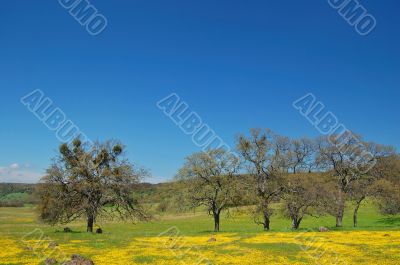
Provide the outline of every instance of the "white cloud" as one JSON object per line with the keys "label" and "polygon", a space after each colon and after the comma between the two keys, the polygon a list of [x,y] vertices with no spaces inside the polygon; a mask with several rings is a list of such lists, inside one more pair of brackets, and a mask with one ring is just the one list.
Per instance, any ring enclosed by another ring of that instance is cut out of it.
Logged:
{"label": "white cloud", "polygon": [[9,166],[11,169],[18,169],[19,167],[18,163],[14,163]]}
{"label": "white cloud", "polygon": [[21,166],[17,163],[14,163],[8,166],[0,166],[0,182],[21,183],[36,183],[43,175],[43,174],[33,171],[29,166],[25,165],[26,166]]}

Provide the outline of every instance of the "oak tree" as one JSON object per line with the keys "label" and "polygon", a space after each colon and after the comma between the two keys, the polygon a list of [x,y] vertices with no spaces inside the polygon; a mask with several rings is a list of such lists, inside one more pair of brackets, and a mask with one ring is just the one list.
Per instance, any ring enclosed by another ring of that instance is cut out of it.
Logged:
{"label": "oak tree", "polygon": [[50,224],[67,223],[85,216],[87,223],[87,232],[93,232],[93,226],[99,216],[136,220],[147,220],[149,217],[133,195],[132,189],[133,185],[137,184],[147,172],[142,169],[137,169],[123,157],[124,149],[123,145],[114,141],[109,141],[102,143],[82,143],[80,139],[75,139],[72,144],[62,144],[59,149],[59,154],[54,158],[54,162],[47,170],[47,174],[42,178],[38,194],[40,199],[39,210],[41,219]]}
{"label": "oak tree", "polygon": [[214,231],[218,232],[220,229],[220,216],[222,211],[235,204],[235,200],[237,193],[236,184],[236,177],[239,167],[239,160],[237,157],[223,149],[210,149],[208,151],[197,153],[187,157],[183,166],[176,177],[187,185],[189,190],[188,194],[192,207],[205,206],[209,214],[213,216],[214,220]]}

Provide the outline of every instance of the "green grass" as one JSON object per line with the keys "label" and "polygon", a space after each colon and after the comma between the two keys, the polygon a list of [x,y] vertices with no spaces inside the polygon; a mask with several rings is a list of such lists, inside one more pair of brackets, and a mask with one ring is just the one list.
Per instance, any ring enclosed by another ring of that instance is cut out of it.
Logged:
{"label": "green grass", "polygon": [[[100,221],[96,224],[101,227],[106,234],[110,235],[110,239],[119,242],[124,238],[138,236],[155,236],[172,227],[177,227],[182,234],[187,235],[202,235],[212,233],[213,221],[211,217],[201,211],[196,213],[174,214],[167,214],[157,218],[152,221],[147,223],[113,222]],[[53,227],[38,222],[33,207],[25,207],[23,208],[0,208],[0,235],[9,235],[18,237],[37,227],[42,229],[53,236],[61,239],[66,238],[84,239],[95,235],[85,233],[85,226],[83,220],[66,225]],[[352,209],[351,205],[348,206],[345,215],[342,228],[335,228],[335,218],[331,216],[324,216],[319,218],[311,217],[307,217],[303,220],[300,230],[318,229],[321,225],[334,230],[371,230],[400,229],[400,216],[384,216],[380,215],[372,203],[365,203],[359,212],[359,225],[356,229],[352,227]],[[230,218],[222,214],[221,223],[221,232],[232,232],[244,234],[251,234],[260,232],[262,228],[254,223],[251,217],[245,214],[234,214]],[[271,218],[271,231],[291,231],[291,224],[290,220],[283,218],[278,212]],[[60,232],[64,226],[71,227],[75,233],[67,234]]]}
{"label": "green grass", "polygon": [[10,193],[6,195],[0,197],[0,201],[24,201],[28,200],[29,196],[29,194],[21,192],[18,192],[14,193]]}
{"label": "green grass", "polygon": [[[38,228],[49,238],[59,244],[67,244],[75,240],[80,240],[82,245],[91,249],[104,251],[109,249],[128,246],[135,238],[152,237],[158,235],[175,226],[179,231],[179,235],[186,236],[204,236],[208,237],[213,234],[213,219],[203,212],[176,214],[168,213],[150,222],[144,223],[105,222],[100,221],[96,224],[105,231],[102,235],[87,233],[84,220],[61,226],[51,227],[38,221],[33,206],[20,208],[0,208],[0,238],[10,238],[19,242],[28,234]],[[318,218],[306,217],[301,225],[301,230],[316,230],[321,226],[325,226],[332,230],[341,230],[345,231],[356,230],[379,231],[400,231],[400,216],[381,216],[372,203],[365,203],[359,212],[359,227],[353,229],[352,224],[352,204],[348,205],[344,220],[343,228],[335,228],[335,218],[331,216],[326,216]],[[262,228],[254,223],[251,217],[241,211],[235,214],[232,209],[233,215],[229,218],[223,214],[221,221],[221,233],[230,236],[230,232],[240,236],[240,241],[233,243],[244,249],[252,249],[279,254],[284,253],[289,260],[295,261],[298,256],[300,249],[297,244],[287,243],[246,243],[242,240],[264,233]],[[274,236],[274,232],[280,232],[291,231],[290,220],[284,218],[277,212],[271,220],[271,236]],[[134,262],[141,264],[151,264],[156,256],[136,255]],[[234,250],[220,248],[219,254],[235,256],[241,254]],[[72,234],[61,232],[66,225],[73,230]],[[211,250],[206,248],[201,250]]]}

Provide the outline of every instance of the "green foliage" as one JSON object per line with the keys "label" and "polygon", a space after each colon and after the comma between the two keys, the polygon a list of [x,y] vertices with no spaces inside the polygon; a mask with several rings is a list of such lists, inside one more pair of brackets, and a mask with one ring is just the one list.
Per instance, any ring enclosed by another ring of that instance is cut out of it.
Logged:
{"label": "green foliage", "polygon": [[26,204],[32,204],[37,202],[32,194],[35,186],[34,184],[22,184],[4,183],[0,183],[0,207],[22,207]]}
{"label": "green foliage", "polygon": [[59,149],[60,153],[54,160],[53,164],[48,168],[47,173],[42,179],[42,183],[38,185],[37,194],[39,198],[39,205],[38,209],[42,220],[53,225],[60,223],[68,223],[85,215],[87,219],[87,230],[92,233],[94,224],[98,217],[118,217],[122,219],[147,219],[147,215],[132,194],[132,187],[137,184],[146,173],[143,169],[134,168],[126,159],[122,157],[123,148],[121,144],[110,141],[92,144],[82,143],[79,139],[75,139],[72,144],[62,144]]}

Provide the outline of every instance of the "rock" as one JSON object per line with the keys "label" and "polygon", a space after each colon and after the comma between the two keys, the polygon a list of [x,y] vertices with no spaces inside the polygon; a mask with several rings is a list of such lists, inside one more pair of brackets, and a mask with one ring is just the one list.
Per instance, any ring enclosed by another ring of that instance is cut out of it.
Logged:
{"label": "rock", "polygon": [[65,227],[64,230],[65,233],[69,233],[73,231],[68,227]]}
{"label": "rock", "polygon": [[53,265],[57,264],[57,260],[56,260],[53,258],[47,258],[44,263],[46,265]]}
{"label": "rock", "polygon": [[330,230],[328,228],[324,227],[319,227],[319,232],[327,232]]}
{"label": "rock", "polygon": [[57,247],[58,245],[58,244],[54,242],[50,242],[48,246],[48,248],[53,249]]}
{"label": "rock", "polygon": [[216,238],[212,237],[206,242],[216,242]]}
{"label": "rock", "polygon": [[102,234],[103,232],[104,231],[100,228],[96,229],[96,231],[97,234]]}
{"label": "rock", "polygon": [[25,246],[24,249],[29,251],[33,251],[33,247],[29,246]]}
{"label": "rock", "polygon": [[87,259],[82,256],[75,254],[71,256],[71,261],[69,261],[62,264],[65,265],[94,265],[93,261],[89,259]]}

